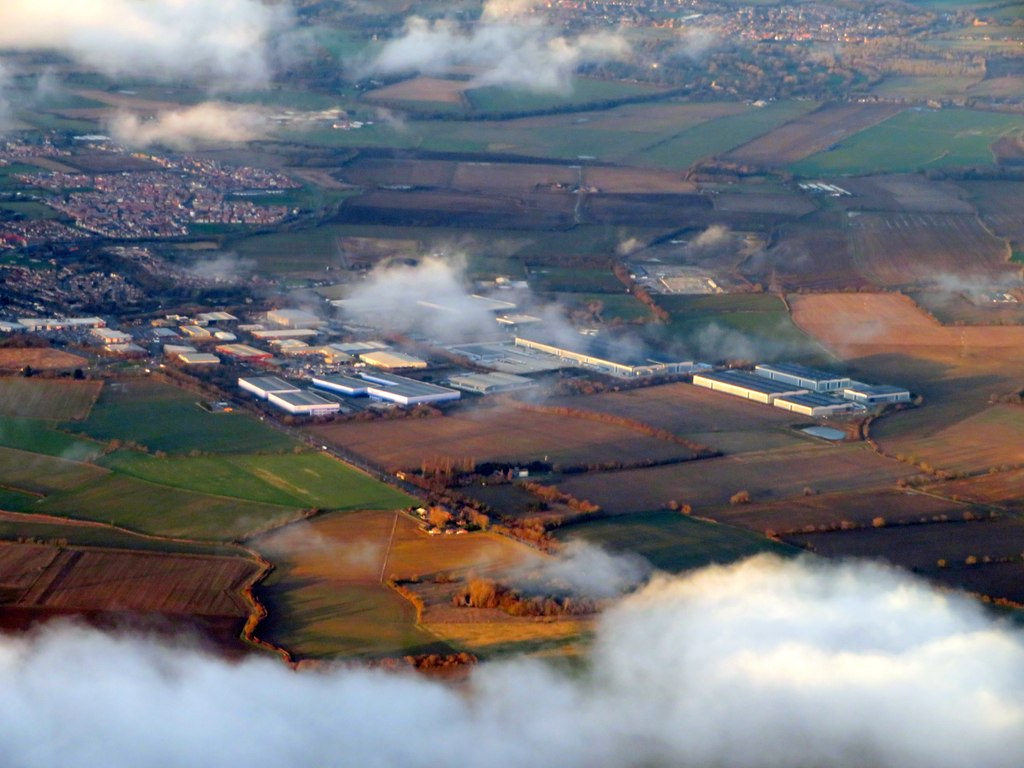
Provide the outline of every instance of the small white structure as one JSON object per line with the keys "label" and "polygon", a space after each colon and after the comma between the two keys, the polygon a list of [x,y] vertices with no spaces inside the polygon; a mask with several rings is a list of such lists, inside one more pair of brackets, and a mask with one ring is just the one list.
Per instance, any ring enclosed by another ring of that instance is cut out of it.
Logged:
{"label": "small white structure", "polygon": [[268,393],[267,399],[269,403],[291,414],[316,416],[337,413],[340,409],[340,404],[325,399],[314,393],[307,390],[295,390],[286,392],[274,393]]}
{"label": "small white structure", "polygon": [[702,373],[695,373],[692,380],[694,385],[761,403],[771,404],[779,397],[790,395],[805,394],[807,389],[775,381],[743,371],[728,370],[718,372]]}
{"label": "small white structure", "polygon": [[758,375],[774,381],[797,386],[810,391],[819,393],[826,392],[839,392],[851,384],[851,378],[793,363],[780,363],[778,364],[762,364],[756,366],[754,372]]}
{"label": "small white structure", "polygon": [[238,378],[239,387],[261,399],[268,400],[271,394],[277,395],[300,392],[300,388],[276,376]]}

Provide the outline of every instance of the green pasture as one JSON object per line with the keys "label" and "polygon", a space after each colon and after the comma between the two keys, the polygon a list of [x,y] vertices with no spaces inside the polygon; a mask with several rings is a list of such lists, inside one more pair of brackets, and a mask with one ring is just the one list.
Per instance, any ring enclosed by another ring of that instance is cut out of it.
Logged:
{"label": "green pasture", "polygon": [[646,322],[652,318],[652,313],[647,307],[630,294],[622,293],[594,293],[573,292],[556,294],[559,303],[571,307],[581,307],[591,303],[600,303],[601,307],[599,314],[605,322]]}
{"label": "green pasture", "polygon": [[625,291],[623,284],[612,274],[611,269],[577,269],[566,267],[538,266],[529,268],[528,282],[535,292],[590,293],[616,293]]}
{"label": "green pasture", "polygon": [[43,494],[55,493],[72,489],[107,475],[107,470],[92,465],[52,456],[6,447],[0,447],[0,487],[5,487],[12,490]]}
{"label": "green pasture", "polygon": [[118,473],[159,485],[222,497],[229,497],[260,503],[296,507],[314,507],[332,509],[390,509],[409,505],[413,499],[341,462],[320,453],[253,455],[229,455],[157,458],[129,451],[122,451],[104,458],[103,464]]}
{"label": "green pasture", "polygon": [[816,154],[789,166],[796,175],[814,177],[842,174],[862,174],[913,171],[932,168],[992,165],[995,160],[989,146],[1001,136],[1024,127],[1024,118],[1018,115],[965,109],[934,109],[915,108],[906,110],[839,143],[835,149]]}
{"label": "green pasture", "polygon": [[0,380],[0,417],[12,417],[42,419],[53,421],[80,419],[88,414],[96,398],[101,384],[91,381],[57,380],[26,377],[5,377]]}
{"label": "green pasture", "polygon": [[[13,511],[24,511],[30,509],[35,503],[39,501],[39,497],[32,495],[2,488],[0,488],[0,510]],[[0,527],[4,523],[0,520]]]}
{"label": "green pasture", "polygon": [[561,540],[581,540],[621,553],[632,553],[642,556],[658,569],[675,572],[698,568],[716,563],[724,564],[765,552],[780,554],[796,554],[798,550],[769,540],[752,532],[700,520],[672,511],[653,512],[605,518],[567,527],[557,533]]}
{"label": "green pasture", "polygon": [[117,440],[132,441],[154,451],[173,453],[203,452],[207,453],[275,451],[291,450],[296,442],[245,413],[209,413],[197,405],[198,396],[159,381],[139,378],[110,383],[104,389],[86,421],[66,425],[66,429],[103,441]]}
{"label": "green pasture", "polygon": [[[208,555],[239,555],[239,549],[227,545],[179,542],[160,540],[105,526],[85,525],[57,520],[43,520],[27,517],[23,519],[0,519],[0,540],[10,541],[32,539],[39,541],[60,541],[72,546],[110,547],[140,551]],[[14,507],[4,506],[0,494],[0,508],[13,511]]]}
{"label": "green pasture", "polygon": [[39,419],[0,417],[0,446],[83,462],[95,459],[102,453],[103,445],[94,441],[74,436],[53,428],[52,423]]}
{"label": "green pasture", "polygon": [[77,519],[110,523],[143,533],[217,541],[228,541],[254,534],[297,518],[300,511],[295,507],[250,502],[235,498],[213,496],[146,482],[138,479],[114,473],[89,485],[49,497],[35,506],[35,511]]}
{"label": "green pasture", "polygon": [[660,90],[656,87],[639,83],[581,78],[574,78],[566,92],[540,92],[507,86],[488,86],[470,89],[464,92],[474,112],[500,114],[538,111],[568,107],[575,107],[656,93]]}

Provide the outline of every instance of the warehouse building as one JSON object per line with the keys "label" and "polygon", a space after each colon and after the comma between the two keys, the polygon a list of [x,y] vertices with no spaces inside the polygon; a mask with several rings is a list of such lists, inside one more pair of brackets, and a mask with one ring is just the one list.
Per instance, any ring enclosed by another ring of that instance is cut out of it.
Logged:
{"label": "warehouse building", "polygon": [[18,318],[18,324],[30,331],[57,331],[90,328],[100,328],[105,327],[106,323],[102,318],[96,317],[46,318],[24,318]]}
{"label": "warehouse building", "polygon": [[544,353],[570,362],[576,366],[623,378],[629,378],[688,373],[706,367],[691,361],[669,361],[652,358],[642,351],[614,350],[597,340],[581,337],[579,342],[572,346],[521,336],[515,336],[515,345]]}
{"label": "warehouse building", "polygon": [[831,392],[839,392],[852,383],[850,378],[793,363],[758,364],[753,371],[758,375],[776,381],[796,386],[816,393]]}
{"label": "warehouse building", "polygon": [[291,414],[300,415],[318,416],[329,415],[340,411],[340,403],[327,400],[310,391],[297,389],[293,391],[277,392],[269,392],[266,399],[275,406]]}
{"label": "warehouse building", "polygon": [[269,311],[266,315],[267,322],[286,328],[318,328],[326,324],[324,320],[320,319],[316,314],[302,310],[296,309],[277,309]]}
{"label": "warehouse building", "polygon": [[183,325],[178,327],[183,335],[194,340],[208,340],[213,338],[212,334],[207,328],[196,325]]}
{"label": "warehouse building", "polygon": [[367,380],[339,374],[317,376],[312,379],[313,386],[322,389],[351,397],[367,395],[370,384]]}
{"label": "warehouse building", "polygon": [[770,379],[743,371],[731,370],[727,371],[695,373],[692,384],[764,404],[771,404],[779,397],[808,393],[806,389]]}
{"label": "warehouse building", "polygon": [[810,392],[803,394],[778,396],[774,401],[775,406],[794,413],[819,418],[823,418],[858,410],[863,410],[863,406],[848,400],[842,399],[833,395],[819,392]]}
{"label": "warehouse building", "polygon": [[237,317],[229,313],[221,311],[198,313],[194,318],[196,324],[201,325],[216,325],[234,323],[238,321]]}
{"label": "warehouse building", "polygon": [[854,402],[869,406],[891,403],[906,402],[911,401],[911,393],[907,389],[895,386],[885,385],[871,385],[858,382],[854,382],[849,386],[845,388],[842,393],[845,398]]}
{"label": "warehouse building", "polygon": [[428,367],[427,362],[420,358],[394,350],[375,350],[360,354],[359,359],[368,365],[384,369],[423,369]]}
{"label": "warehouse building", "polygon": [[498,372],[489,373],[469,373],[450,376],[447,383],[458,389],[479,394],[494,394],[522,389],[534,386],[535,382],[531,379],[514,374]]}
{"label": "warehouse building", "polygon": [[262,340],[301,339],[310,338],[318,336],[318,331],[308,328],[288,328],[290,329],[258,330],[251,331],[251,334],[254,338]]}
{"label": "warehouse building", "polygon": [[368,382],[367,393],[371,398],[392,402],[405,406],[427,403],[435,403],[460,399],[461,393],[455,390],[393,374],[375,371],[360,373],[361,377]]}
{"label": "warehouse building", "polygon": [[293,385],[278,377],[271,376],[257,377],[238,378],[238,384],[240,388],[253,394],[260,399],[268,400],[271,394],[279,395],[286,393],[294,393],[299,392],[300,388]]}
{"label": "warehouse building", "polygon": [[273,355],[267,351],[243,344],[225,344],[216,346],[215,351],[229,357],[239,360],[249,362],[259,362],[271,359]]}
{"label": "warehouse building", "polygon": [[133,339],[132,335],[120,330],[105,328],[95,328],[90,330],[90,335],[98,341],[104,344],[124,344],[131,343]]}
{"label": "warehouse building", "polygon": [[177,354],[177,359],[185,365],[219,365],[221,361],[217,356],[209,353],[191,352]]}

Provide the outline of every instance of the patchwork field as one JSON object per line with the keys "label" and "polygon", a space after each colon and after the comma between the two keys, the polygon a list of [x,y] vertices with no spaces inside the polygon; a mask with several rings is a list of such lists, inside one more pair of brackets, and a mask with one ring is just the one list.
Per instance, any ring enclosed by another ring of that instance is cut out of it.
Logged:
{"label": "patchwork field", "polygon": [[104,384],[100,381],[84,381],[56,380],[15,377],[11,378],[0,378],[0,416],[43,419],[56,421],[79,420],[87,417]]}
{"label": "patchwork field", "polygon": [[104,477],[108,474],[107,470],[88,464],[52,456],[0,446],[0,485],[14,490],[25,491],[31,494],[47,494],[71,489],[90,481]]}
{"label": "patchwork field", "polygon": [[828,104],[808,114],[802,116],[726,154],[725,158],[735,162],[765,166],[783,166],[797,161],[828,148],[851,136],[896,114],[900,108],[892,104]]}
{"label": "patchwork field", "polygon": [[1024,511],[1024,468],[946,482],[929,489],[945,496],[983,504],[992,504],[1016,511]]}
{"label": "patchwork field", "polygon": [[465,409],[446,416],[424,419],[404,419],[379,423],[352,422],[313,427],[309,431],[326,442],[333,443],[390,470],[419,468],[424,461],[472,459],[476,462],[495,461],[522,463],[545,461],[564,466],[589,465],[626,460],[649,460],[662,461],[693,456],[687,447],[649,436],[628,427],[570,416],[526,411],[500,407],[482,407],[471,410]]}
{"label": "patchwork field", "polygon": [[290,450],[296,444],[291,439],[246,414],[238,413],[213,414],[199,407],[196,395],[156,380],[139,378],[108,383],[86,421],[65,426],[69,430],[103,441],[116,440],[135,442],[151,449],[170,453],[203,452],[245,452]]}
{"label": "patchwork field", "polygon": [[[391,513],[362,512],[326,515],[288,527],[254,541],[253,545],[279,566],[256,592],[269,609],[269,617],[257,628],[257,634],[309,659],[351,655],[364,656],[451,651],[455,648],[469,647],[479,650],[502,640],[502,632],[515,624],[508,618],[490,625],[475,625],[470,632],[455,625],[435,634],[433,624],[418,625],[416,611],[411,602],[383,584],[388,577],[432,579],[435,573],[462,579],[470,571],[481,574],[518,564],[530,549],[505,538],[483,532],[462,536],[426,536],[412,518]],[[537,636],[519,630],[523,641],[535,640]]]}
{"label": "patchwork field", "polygon": [[922,213],[973,214],[974,210],[960,184],[932,179],[922,174],[882,174],[863,177],[844,177],[826,180],[852,193],[853,197],[837,200],[844,208],[861,210]]}
{"label": "patchwork field", "polygon": [[0,417],[0,446],[53,456],[74,461],[92,461],[102,453],[103,445],[92,440],[81,438],[53,428],[53,422],[47,420]]}
{"label": "patchwork field", "polygon": [[822,447],[815,445],[741,454],[679,465],[555,479],[556,484],[562,490],[600,505],[604,511],[614,515],[665,509],[673,500],[679,504],[690,504],[697,515],[715,515],[711,510],[728,505],[731,497],[741,491],[747,491],[754,503],[802,496],[805,487],[821,493],[893,487],[897,479],[909,474],[906,466],[880,457],[863,444]]}

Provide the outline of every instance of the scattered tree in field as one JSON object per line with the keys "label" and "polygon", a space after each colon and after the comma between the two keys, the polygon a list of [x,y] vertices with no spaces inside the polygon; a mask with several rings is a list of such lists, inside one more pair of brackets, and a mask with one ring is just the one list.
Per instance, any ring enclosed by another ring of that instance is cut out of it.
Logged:
{"label": "scattered tree in field", "polygon": [[878,516],[872,519],[872,526],[876,528],[880,528],[885,526],[886,522],[885,518],[881,516]]}
{"label": "scattered tree in field", "polygon": [[748,490],[741,490],[731,496],[729,502],[733,505],[737,505],[750,503],[751,496]]}

